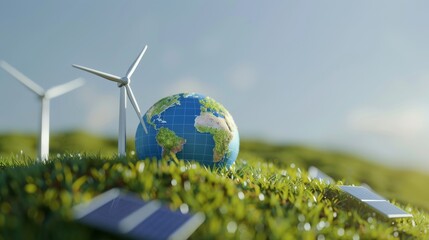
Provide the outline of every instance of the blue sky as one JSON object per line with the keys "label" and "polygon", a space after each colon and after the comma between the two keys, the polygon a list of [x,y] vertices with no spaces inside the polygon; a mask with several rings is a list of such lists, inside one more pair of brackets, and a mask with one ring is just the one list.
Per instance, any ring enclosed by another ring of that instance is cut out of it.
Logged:
{"label": "blue sky", "polygon": [[[83,129],[98,134],[116,135],[119,91],[116,85],[72,68],[70,64],[79,64],[122,76],[146,43],[149,47],[130,84],[143,112],[159,99],[170,94],[186,91],[196,91],[214,98],[227,107],[235,119],[242,137],[260,138],[275,142],[298,143],[349,151],[368,156],[391,165],[429,170],[429,96],[427,90],[429,86],[429,16],[427,12],[429,3],[425,1],[282,1],[258,2],[240,1],[183,2],[95,0],[60,3],[56,1],[5,1],[0,6],[0,58],[10,63],[43,87],[47,88],[83,76],[87,83],[83,88],[53,100],[51,104],[51,131],[55,132],[73,129]],[[0,91],[0,131],[37,131],[39,119],[39,105],[34,95],[4,72],[0,71],[1,86]],[[128,136],[134,136],[138,120],[129,105],[127,126]]]}

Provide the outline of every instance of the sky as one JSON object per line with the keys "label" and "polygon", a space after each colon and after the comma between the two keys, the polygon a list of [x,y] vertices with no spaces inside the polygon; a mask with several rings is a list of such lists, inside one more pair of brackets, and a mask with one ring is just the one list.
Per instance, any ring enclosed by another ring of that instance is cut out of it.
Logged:
{"label": "sky", "polygon": [[[181,92],[197,92],[211,97],[224,105],[233,116],[242,138],[261,139],[276,143],[301,144],[356,153],[395,167],[411,168],[429,172],[429,47],[429,18],[427,1],[188,1],[121,1],[105,0],[83,1],[2,1],[0,9],[0,57],[46,89],[79,77],[85,78],[86,86],[51,101],[51,132],[81,129],[96,134],[113,136],[117,135],[119,90],[116,84],[73,68],[70,64],[79,64],[117,75],[123,76],[142,48],[147,44],[148,49],[132,78],[131,86],[143,113],[162,97]],[[35,95],[3,71],[0,71],[0,132],[36,132],[39,125],[40,105]],[[127,113],[127,135],[134,136],[139,121],[129,103]]]}

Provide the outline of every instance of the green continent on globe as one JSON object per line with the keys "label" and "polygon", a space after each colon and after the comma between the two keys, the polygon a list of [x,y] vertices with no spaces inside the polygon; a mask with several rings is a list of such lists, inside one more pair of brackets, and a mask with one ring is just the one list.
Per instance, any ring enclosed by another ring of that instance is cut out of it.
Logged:
{"label": "green continent on globe", "polygon": [[230,132],[234,131],[236,128],[236,126],[232,118],[232,117],[223,105],[217,102],[213,99],[209,97],[205,97],[205,98],[200,100],[201,108],[201,112],[208,112],[213,111],[211,112],[216,112],[223,116],[225,120]]}
{"label": "green continent on globe", "polygon": [[158,131],[156,138],[157,143],[162,147],[162,156],[164,157],[166,156],[170,156],[170,154],[175,154],[183,150],[183,146],[186,142],[186,139],[182,138],[178,136],[172,131],[167,128],[163,127],[161,127]]}
{"label": "green continent on globe", "polygon": [[[218,162],[222,160],[225,155],[227,156],[230,154],[229,149],[229,145],[233,137],[232,131],[230,126],[228,125],[227,118],[217,117],[213,113],[209,112],[209,109],[214,110],[212,107],[208,108],[202,102],[201,114],[195,118],[195,123],[194,125],[197,130],[202,133],[210,133],[213,137],[215,144],[213,151],[213,161]],[[226,109],[223,113],[229,115]],[[216,104],[221,106],[223,109],[223,106],[219,104]],[[201,99],[200,104],[202,100]]]}
{"label": "green continent on globe", "polygon": [[172,96],[166,97],[162,99],[156,103],[147,111],[146,115],[146,119],[147,123],[151,125],[156,129],[157,129],[155,124],[152,120],[152,116],[159,115],[167,109],[176,105],[180,105],[180,100],[179,102],[180,95],[177,94]]}
{"label": "green continent on globe", "polygon": [[215,111],[222,114],[225,114],[227,111],[224,106],[217,102],[213,99],[209,97],[205,97],[205,98],[200,100],[199,102],[201,103],[201,110],[202,112],[206,112],[210,109],[213,111]]}

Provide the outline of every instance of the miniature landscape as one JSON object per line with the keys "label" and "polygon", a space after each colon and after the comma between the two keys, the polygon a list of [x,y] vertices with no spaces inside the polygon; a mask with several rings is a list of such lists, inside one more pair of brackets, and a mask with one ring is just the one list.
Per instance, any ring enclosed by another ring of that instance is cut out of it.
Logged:
{"label": "miniature landscape", "polygon": [[235,239],[429,239],[429,96],[426,91],[429,81],[427,58],[429,54],[428,2],[337,1],[329,4],[319,1],[292,1],[260,2],[220,1],[189,3],[156,1],[120,1],[25,2],[7,1],[1,9],[0,77],[3,81],[0,124],[0,239]]}
{"label": "miniature landscape", "polygon": [[[36,136],[25,134],[5,134],[0,137],[0,162],[2,170],[0,174],[0,239],[52,238],[57,239],[117,239],[122,237],[97,230],[80,224],[72,219],[72,207],[112,188],[120,188],[136,194],[145,200],[158,199],[172,209],[187,209],[191,212],[203,212],[207,219],[190,238],[197,239],[203,236],[207,239],[339,239],[429,239],[429,195],[424,183],[429,182],[429,176],[419,172],[395,169],[375,164],[362,158],[343,153],[320,150],[302,146],[279,145],[247,140],[241,141],[239,156],[231,169],[209,169],[194,163],[169,164],[165,161],[138,160],[134,153],[133,144],[128,144],[127,157],[111,157],[117,155],[116,138],[103,138],[82,132],[69,132],[51,136],[51,158],[45,163],[35,163]],[[366,184],[399,207],[412,214],[414,218],[387,220],[347,201],[337,186],[343,184],[362,184]],[[334,178],[337,182],[331,185],[309,178],[307,170],[309,166],[315,166]]]}

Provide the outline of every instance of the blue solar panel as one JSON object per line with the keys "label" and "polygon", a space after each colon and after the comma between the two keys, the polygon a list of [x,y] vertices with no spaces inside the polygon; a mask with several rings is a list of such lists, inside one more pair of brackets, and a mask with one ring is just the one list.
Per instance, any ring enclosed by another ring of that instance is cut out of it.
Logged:
{"label": "blue solar panel", "polygon": [[118,189],[114,189],[102,194],[89,203],[79,205],[74,208],[75,218],[82,223],[96,227],[100,229],[138,239],[186,239],[201,225],[204,220],[204,215],[200,213],[194,215],[190,214],[184,214],[179,211],[172,211],[165,207],[161,207],[160,203],[155,201],[145,202],[135,196],[121,193]]}

